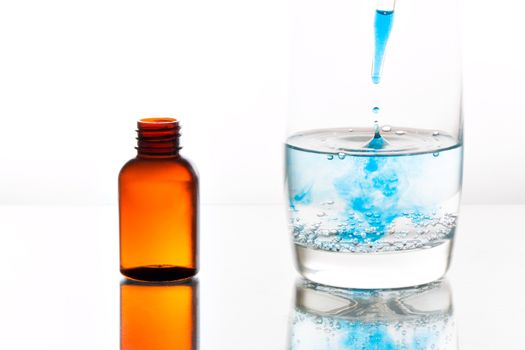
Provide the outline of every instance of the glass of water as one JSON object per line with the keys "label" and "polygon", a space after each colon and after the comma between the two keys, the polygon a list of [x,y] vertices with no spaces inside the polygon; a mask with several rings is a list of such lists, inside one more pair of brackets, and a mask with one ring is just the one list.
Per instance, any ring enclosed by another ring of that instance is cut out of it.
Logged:
{"label": "glass of water", "polygon": [[316,282],[335,286],[359,288],[393,288],[423,284],[441,278],[448,269],[457,223],[461,189],[463,147],[461,101],[461,73],[457,2],[453,0],[436,2],[409,0],[400,2],[355,0],[349,1],[293,0],[291,71],[288,132],[285,148],[290,232],[293,238],[297,268],[304,277]]}

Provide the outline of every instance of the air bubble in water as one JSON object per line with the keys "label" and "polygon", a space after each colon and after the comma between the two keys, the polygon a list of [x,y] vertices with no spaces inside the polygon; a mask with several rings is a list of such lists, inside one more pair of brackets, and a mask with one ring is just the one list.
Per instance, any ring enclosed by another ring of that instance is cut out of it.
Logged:
{"label": "air bubble in water", "polygon": [[439,131],[435,131],[431,134],[434,136],[438,136],[439,135]]}
{"label": "air bubble in water", "polygon": [[323,217],[326,216],[326,213],[324,212],[321,212],[317,213],[318,218],[319,217]]}
{"label": "air bubble in water", "polygon": [[433,155],[434,157],[438,157],[439,156],[439,152],[434,152]]}
{"label": "air bubble in water", "polygon": [[339,153],[338,154],[338,158],[342,160],[345,159],[345,155],[346,157],[345,153],[341,152]]}
{"label": "air bubble in water", "polygon": [[399,130],[394,133],[398,135],[402,135],[406,134],[406,132],[402,130]]}
{"label": "air bubble in water", "polygon": [[391,130],[391,126],[386,125],[384,126],[380,129],[384,132],[390,132]]}
{"label": "air bubble in water", "polygon": [[328,156],[327,154],[327,159],[330,160],[331,160],[335,157],[331,154],[329,154]]}
{"label": "air bubble in water", "polygon": [[372,112],[376,114],[379,113],[380,109],[379,107],[373,107]]}

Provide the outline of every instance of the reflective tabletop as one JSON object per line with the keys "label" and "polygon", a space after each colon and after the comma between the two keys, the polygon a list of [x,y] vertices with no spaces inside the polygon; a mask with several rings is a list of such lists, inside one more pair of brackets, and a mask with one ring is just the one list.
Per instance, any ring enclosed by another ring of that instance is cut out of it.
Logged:
{"label": "reflective tabletop", "polygon": [[285,210],[279,205],[216,206],[202,206],[201,215],[200,257],[201,271],[193,280],[169,284],[145,284],[123,280],[118,271],[118,224],[116,207],[28,207],[20,206],[0,207],[0,271],[2,275],[0,294],[0,347],[7,349],[225,349],[292,349],[297,350],[364,349],[525,349],[525,338],[520,334],[525,327],[525,301],[522,296],[525,236],[521,223],[525,215],[525,206],[464,206],[461,212],[452,268],[445,279],[423,286],[390,290],[352,290],[319,285],[300,278],[293,268],[293,257],[286,229]]}

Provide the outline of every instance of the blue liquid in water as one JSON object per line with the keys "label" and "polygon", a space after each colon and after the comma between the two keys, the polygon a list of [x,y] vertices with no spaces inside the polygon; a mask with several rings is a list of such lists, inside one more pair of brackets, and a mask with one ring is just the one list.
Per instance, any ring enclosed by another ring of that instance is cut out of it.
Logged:
{"label": "blue liquid in water", "polygon": [[[452,238],[455,232],[461,177],[462,146],[454,143],[453,138],[445,135],[432,136],[432,131],[405,129],[404,133],[390,136],[394,142],[386,148],[376,126],[374,139],[362,145],[370,131],[360,133],[357,129],[334,140],[329,139],[322,144],[316,140],[327,135],[335,135],[343,129],[318,130],[290,137],[286,149],[286,169],[288,186],[291,230],[296,244],[312,249],[362,253],[427,248],[439,245]],[[344,157],[340,157],[340,145],[329,145],[333,142],[359,143],[366,148],[343,152]]]}
{"label": "blue liquid in water", "polygon": [[373,64],[372,71],[372,82],[375,84],[379,84],[381,79],[381,72],[386,48],[393,24],[394,11],[386,11],[376,10],[375,19],[375,51]]}

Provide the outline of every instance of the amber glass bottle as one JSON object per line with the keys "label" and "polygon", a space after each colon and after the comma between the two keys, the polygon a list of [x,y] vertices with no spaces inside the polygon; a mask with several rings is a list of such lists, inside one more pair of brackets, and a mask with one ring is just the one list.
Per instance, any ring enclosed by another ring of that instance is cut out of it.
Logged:
{"label": "amber glass bottle", "polygon": [[130,281],[126,281],[121,284],[121,326],[120,345],[121,350],[197,350],[198,314],[198,282],[193,279],[177,283],[165,283],[157,284]]}
{"label": "amber glass bottle", "polygon": [[138,121],[138,136],[137,157],[126,163],[119,174],[120,269],[122,274],[131,279],[146,281],[175,281],[193,276],[198,272],[197,260],[198,176],[188,161],[179,155],[179,122],[171,118],[147,118]]}

